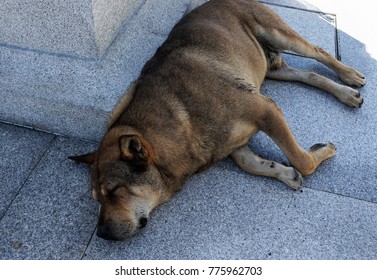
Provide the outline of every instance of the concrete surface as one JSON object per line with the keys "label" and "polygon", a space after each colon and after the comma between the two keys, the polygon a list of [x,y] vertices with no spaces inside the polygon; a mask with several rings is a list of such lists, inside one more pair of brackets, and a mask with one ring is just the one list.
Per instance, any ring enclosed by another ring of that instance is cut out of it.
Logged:
{"label": "concrete surface", "polygon": [[[148,225],[140,234],[124,242],[111,242],[100,239],[95,236],[97,206],[90,196],[89,171],[86,167],[67,160],[67,156],[92,151],[98,144],[67,137],[57,136],[6,124],[0,124],[1,159],[0,164],[0,259],[366,259],[377,259],[377,95],[377,62],[371,55],[369,42],[357,40],[344,29],[340,31],[341,54],[343,62],[355,67],[366,75],[368,83],[361,91],[365,101],[362,109],[357,110],[346,107],[324,92],[301,84],[266,81],[262,91],[277,102],[282,109],[292,131],[301,145],[306,148],[318,142],[330,141],[337,144],[337,156],[326,162],[312,175],[306,178],[302,192],[293,192],[276,180],[249,175],[241,170],[229,159],[218,162],[209,169],[191,178],[173,200],[161,206],[154,212]],[[334,48],[333,27],[319,15],[280,7],[273,7],[283,17],[288,17],[290,24],[300,29],[304,36],[309,36],[320,46],[330,50]],[[152,25],[152,19],[157,17],[158,5],[151,5],[152,10],[139,13],[110,48],[121,48],[117,40],[127,40],[130,46],[123,55],[131,57],[133,52],[138,53],[137,49],[131,47],[133,40],[143,32],[146,38],[155,37],[157,42],[165,37],[163,25]],[[249,141],[254,150],[265,157],[282,162],[287,161],[275,144],[261,133]],[[286,59],[292,66],[314,70],[337,80],[332,72],[316,62],[287,54]],[[356,25],[366,6],[345,2],[341,6],[349,5],[357,12],[352,20]],[[137,69],[148,55],[142,59],[136,55],[129,69]],[[307,3],[287,0],[287,5],[306,7]],[[107,67],[117,68],[119,60],[108,60]],[[173,11],[160,13],[173,22]],[[177,3],[173,10],[180,14],[182,6]],[[112,88],[107,80],[103,82],[103,88]],[[58,122],[66,117],[58,115],[54,121]],[[145,19],[151,19],[149,26]],[[360,30],[368,27],[360,25]],[[337,9],[328,12],[337,13]],[[25,104],[25,110],[30,108]]]}
{"label": "concrete surface", "polygon": [[129,0],[125,1],[117,0],[79,0],[65,0],[67,1],[49,0],[21,0],[3,0],[0,7],[0,25],[2,28],[0,32],[0,43],[9,47],[17,47],[23,50],[29,50],[48,53],[51,55],[67,55],[97,59],[107,48],[114,39],[117,34],[123,22],[137,10],[143,4],[144,0]]}

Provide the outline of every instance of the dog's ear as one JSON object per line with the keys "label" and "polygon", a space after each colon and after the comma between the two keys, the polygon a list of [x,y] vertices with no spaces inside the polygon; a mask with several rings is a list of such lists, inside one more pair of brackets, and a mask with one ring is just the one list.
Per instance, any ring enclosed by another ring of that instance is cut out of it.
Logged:
{"label": "dog's ear", "polygon": [[121,157],[123,160],[132,162],[134,165],[141,166],[145,166],[148,164],[149,158],[149,153],[147,149],[140,138],[138,136],[134,135],[124,135],[119,139],[119,143],[121,152]]}
{"label": "dog's ear", "polygon": [[97,156],[97,151],[95,151],[90,153],[77,156],[73,156],[67,157],[71,160],[73,160],[79,163],[82,163],[92,165],[94,162]]}

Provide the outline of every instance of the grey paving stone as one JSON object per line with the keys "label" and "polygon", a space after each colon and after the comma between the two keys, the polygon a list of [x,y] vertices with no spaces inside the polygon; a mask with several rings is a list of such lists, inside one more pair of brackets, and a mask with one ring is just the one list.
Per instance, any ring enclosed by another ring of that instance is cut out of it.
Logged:
{"label": "grey paving stone", "polygon": [[87,1],[89,0],[75,1],[70,0],[62,1],[41,0],[35,1],[3,0],[0,7],[0,26],[2,26],[2,32],[0,32],[0,45],[11,46],[15,46],[25,50],[31,50],[41,52],[50,52],[62,55],[68,55],[91,58],[99,58],[116,36],[124,20],[132,16],[135,11],[143,4],[144,0],[130,0],[126,1],[112,0],[107,0]]}
{"label": "grey paving stone", "polygon": [[52,146],[33,172],[32,176],[28,180],[3,218],[0,222],[0,259],[79,259],[83,253],[96,225],[96,218],[97,208],[90,195],[89,174],[88,169],[68,160],[68,156],[93,148],[93,144],[62,138],[57,138]]}
{"label": "grey paving stone", "polygon": [[146,2],[138,13],[137,17],[135,17],[135,23],[143,28],[143,32],[146,34],[150,33],[161,36],[166,37],[175,23],[179,21],[182,16],[186,11],[188,7],[190,0],[170,1],[162,0],[154,0],[152,1],[146,1]]}
{"label": "grey paving stone", "polygon": [[273,180],[253,177],[235,168],[230,160],[219,163],[209,170],[193,177],[173,200],[159,208],[152,216],[150,223],[142,233],[124,243],[104,241],[94,237],[88,249],[86,259],[365,259],[377,257],[377,217],[377,209],[375,204],[306,188],[302,192],[294,192]]}
{"label": "grey paving stone", "polygon": [[279,241],[271,253],[271,258],[276,259],[324,259],[363,260],[368,259],[373,260],[377,259],[377,218],[376,213],[377,209],[376,204],[313,190],[307,189],[302,195],[294,197],[288,210],[290,214],[287,219],[281,222],[279,231],[283,234],[278,237]]}
{"label": "grey paving stone", "polygon": [[22,187],[27,179],[42,156],[49,146],[54,136],[39,132],[0,123],[0,152],[1,156],[0,165],[0,219],[4,215],[6,210]]}

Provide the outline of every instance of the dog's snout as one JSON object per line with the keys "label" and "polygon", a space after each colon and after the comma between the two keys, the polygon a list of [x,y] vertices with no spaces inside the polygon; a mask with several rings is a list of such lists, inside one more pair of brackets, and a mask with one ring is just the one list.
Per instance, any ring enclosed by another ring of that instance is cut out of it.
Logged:
{"label": "dog's snout", "polygon": [[132,221],[126,220],[118,220],[116,221],[112,219],[99,219],[96,234],[97,236],[106,240],[118,241],[122,241],[136,234],[138,230],[145,227],[149,219],[145,217],[140,218]]}
{"label": "dog's snout", "polygon": [[139,219],[139,227],[140,229],[144,228],[147,224],[148,223],[148,219],[145,217],[143,217]]}
{"label": "dog's snout", "polygon": [[104,224],[102,225],[98,225],[97,232],[97,236],[106,240],[117,240],[119,239],[115,238],[112,232],[110,227],[108,225]]}

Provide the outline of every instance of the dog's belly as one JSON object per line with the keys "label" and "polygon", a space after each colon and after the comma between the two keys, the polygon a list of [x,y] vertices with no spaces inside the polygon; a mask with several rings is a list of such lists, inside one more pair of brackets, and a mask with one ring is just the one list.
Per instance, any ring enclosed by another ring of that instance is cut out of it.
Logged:
{"label": "dog's belly", "polygon": [[216,160],[224,158],[231,154],[235,150],[247,144],[250,139],[255,132],[257,132],[257,127],[249,122],[241,121],[233,121],[230,127],[230,131],[227,140],[224,144],[223,147],[219,148],[216,152]]}
{"label": "dog's belly", "polygon": [[235,148],[238,148],[246,144],[254,133],[258,130],[256,126],[251,124],[252,123],[247,123],[243,121],[238,121],[234,122],[230,132],[226,145],[231,150],[227,152],[227,154],[231,153]]}

